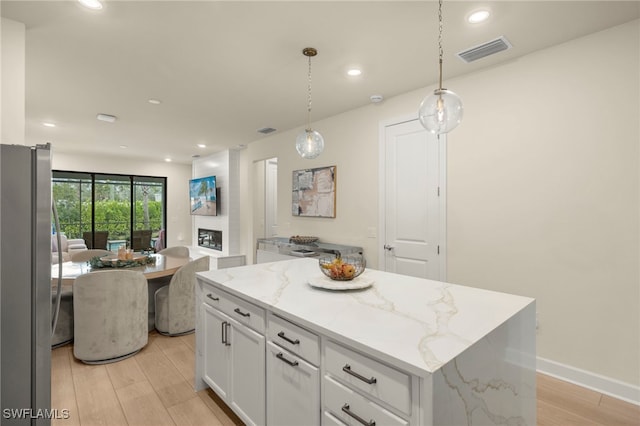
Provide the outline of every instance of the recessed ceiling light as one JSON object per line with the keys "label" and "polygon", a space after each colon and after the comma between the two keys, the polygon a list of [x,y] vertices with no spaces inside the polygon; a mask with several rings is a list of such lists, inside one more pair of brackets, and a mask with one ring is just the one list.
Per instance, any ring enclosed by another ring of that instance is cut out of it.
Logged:
{"label": "recessed ceiling light", "polygon": [[103,8],[103,7],[102,3],[98,0],[78,0],[82,5],[88,8],[95,10],[99,10]]}
{"label": "recessed ceiling light", "polygon": [[117,117],[112,115],[99,113],[101,114],[96,115],[98,120],[107,122],[112,123],[116,121]]}
{"label": "recessed ceiling light", "polygon": [[43,122],[42,125],[46,127],[52,127],[50,128],[56,127],[56,124],[55,123],[47,122]]}
{"label": "recessed ceiling light", "polygon": [[166,159],[165,157],[165,162],[171,162],[172,160],[172,159],[167,157]]}
{"label": "recessed ceiling light", "polygon": [[468,22],[473,24],[482,22],[488,19],[491,13],[487,10],[479,10],[470,14],[467,19]]}
{"label": "recessed ceiling light", "polygon": [[161,104],[162,102],[161,100],[155,99],[151,98],[153,99],[149,99],[148,102],[152,104],[157,105]]}
{"label": "recessed ceiling light", "polygon": [[121,145],[119,146],[121,149],[125,149],[129,147],[126,145]]}
{"label": "recessed ceiling light", "polygon": [[202,148],[206,148],[206,145],[204,144],[197,144],[197,147]]}
{"label": "recessed ceiling light", "polygon": [[358,76],[362,74],[362,71],[359,69],[353,68],[348,70],[347,73],[350,76]]}

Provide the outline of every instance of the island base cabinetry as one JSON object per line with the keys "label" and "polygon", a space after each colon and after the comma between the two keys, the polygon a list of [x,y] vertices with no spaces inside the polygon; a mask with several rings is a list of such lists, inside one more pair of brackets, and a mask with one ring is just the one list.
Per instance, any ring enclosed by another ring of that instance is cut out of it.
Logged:
{"label": "island base cabinetry", "polygon": [[391,367],[375,359],[360,353],[327,339],[322,346],[324,355],[323,400],[324,410],[332,414],[346,424],[383,425],[405,426],[411,423],[412,416],[416,415],[412,409],[413,397],[417,397],[413,384],[419,380],[406,373]]}
{"label": "island base cabinetry", "polygon": [[203,352],[202,356],[203,368],[203,379],[234,411],[247,425],[265,425],[265,337],[218,310],[213,308],[206,303],[201,303],[201,311]]}
{"label": "island base cabinetry", "polygon": [[267,424],[272,425],[285,426],[316,425],[320,424],[320,396],[319,369],[298,356],[291,353],[268,341],[267,348]]}
{"label": "island base cabinetry", "polygon": [[211,388],[223,399],[227,400],[230,387],[229,374],[230,352],[225,342],[226,327],[228,319],[225,315],[205,305],[202,309],[203,311],[203,326],[202,335],[204,343],[204,352],[203,356],[204,364],[204,379]]}
{"label": "island base cabinetry", "polygon": [[395,415],[374,402],[348,387],[334,380],[330,376],[325,376],[324,381],[324,402],[325,410],[330,412],[344,423],[348,425],[382,425],[405,426],[409,424],[409,422]]}

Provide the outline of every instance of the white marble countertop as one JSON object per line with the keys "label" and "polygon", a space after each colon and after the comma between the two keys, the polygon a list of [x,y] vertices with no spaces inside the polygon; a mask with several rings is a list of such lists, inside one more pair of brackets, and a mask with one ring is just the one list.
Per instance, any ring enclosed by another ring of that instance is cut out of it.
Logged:
{"label": "white marble countertop", "polygon": [[284,314],[297,323],[362,351],[419,376],[427,377],[535,300],[530,298],[368,269],[360,276],[374,280],[373,286],[363,290],[335,291],[313,288],[308,283],[309,277],[322,276],[317,259],[302,259],[260,264],[198,273],[199,277],[216,284],[220,288],[277,314]]}

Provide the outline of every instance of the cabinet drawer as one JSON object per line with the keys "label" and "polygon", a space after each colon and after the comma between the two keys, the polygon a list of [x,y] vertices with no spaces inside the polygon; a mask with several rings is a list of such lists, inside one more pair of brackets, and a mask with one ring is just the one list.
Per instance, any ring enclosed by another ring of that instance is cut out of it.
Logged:
{"label": "cabinet drawer", "polygon": [[397,416],[347,387],[339,383],[328,376],[324,376],[324,403],[325,409],[329,411],[336,417],[348,425],[392,425],[405,426],[409,424],[407,421]]}
{"label": "cabinet drawer", "polygon": [[269,315],[268,338],[276,344],[305,359],[315,365],[319,365],[319,340],[318,336],[288,321],[274,315]]}
{"label": "cabinet drawer", "polygon": [[204,303],[221,311],[222,300],[221,302],[221,294],[226,294],[203,282],[202,289],[202,298]]}
{"label": "cabinet drawer", "polygon": [[378,361],[355,352],[331,341],[327,341],[324,350],[326,371],[346,384],[382,401],[410,416],[411,412],[411,376],[388,366]]}
{"label": "cabinet drawer", "polygon": [[311,426],[320,424],[320,376],[319,369],[293,354],[268,341],[267,346],[267,424],[279,426]]}
{"label": "cabinet drawer", "polygon": [[322,425],[325,426],[345,426],[345,423],[344,423],[327,411],[323,411],[322,420]]}
{"label": "cabinet drawer", "polygon": [[231,295],[226,295],[222,301],[222,310],[235,320],[263,334],[265,331],[265,311],[261,308]]}
{"label": "cabinet drawer", "polygon": [[218,309],[228,315],[242,324],[247,326],[264,335],[266,322],[265,317],[265,310],[261,308],[234,296],[211,285],[204,283],[203,288],[203,301],[209,305]]}

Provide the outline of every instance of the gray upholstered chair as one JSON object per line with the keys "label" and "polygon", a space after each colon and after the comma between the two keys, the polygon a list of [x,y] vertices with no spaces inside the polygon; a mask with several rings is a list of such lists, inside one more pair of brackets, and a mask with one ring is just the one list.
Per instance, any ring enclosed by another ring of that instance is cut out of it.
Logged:
{"label": "gray upholstered chair", "polygon": [[[74,334],[73,297],[73,292],[70,290],[66,290],[62,289],[58,317],[55,330],[52,335],[51,346],[54,348],[59,347],[72,342]],[[52,316],[54,311],[57,297],[57,287],[52,294]]]}
{"label": "gray upholstered chair", "polygon": [[107,250],[97,249],[89,249],[87,250],[75,252],[71,254],[71,261],[76,262],[83,262],[88,261],[94,257],[100,257],[112,254],[113,253]]}
{"label": "gray upholstered chair", "polygon": [[[148,280],[149,292],[149,332],[155,328],[155,294],[158,289],[169,284],[173,276],[166,276],[164,277],[153,278]],[[183,258],[189,258],[190,253],[188,248],[185,246],[176,246],[163,249],[157,253],[167,256]]]}
{"label": "gray upholstered chair", "polygon": [[169,247],[159,251],[158,254],[167,255],[165,256],[184,257],[188,257],[190,256],[190,252],[187,246],[173,246],[173,247]]}
{"label": "gray upholstered chair", "polygon": [[148,343],[148,330],[147,326],[148,302],[147,281],[142,272],[125,270],[108,270],[84,274],[75,279],[73,288],[74,324],[74,357],[88,364],[97,364],[113,362],[132,356]]}
{"label": "gray upholstered chair", "polygon": [[209,270],[209,255],[204,257],[194,260],[183,266],[173,275],[169,285],[163,287],[156,291],[155,296],[155,328],[159,333],[172,336],[191,333],[195,328],[195,273]]}

